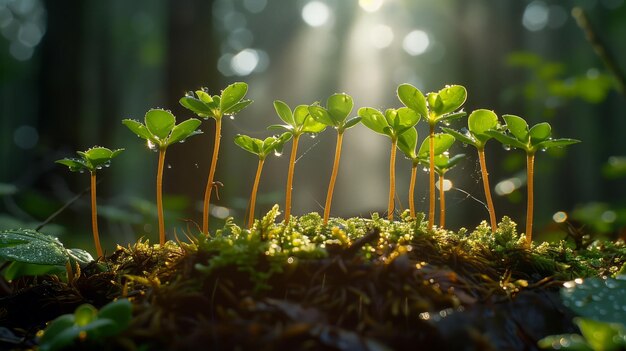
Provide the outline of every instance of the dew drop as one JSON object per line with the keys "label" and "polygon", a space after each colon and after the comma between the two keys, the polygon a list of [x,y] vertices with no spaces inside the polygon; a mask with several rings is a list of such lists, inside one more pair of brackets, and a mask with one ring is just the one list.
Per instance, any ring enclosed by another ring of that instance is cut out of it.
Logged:
{"label": "dew drop", "polygon": [[192,91],[187,91],[185,94],[186,97],[194,97],[194,95]]}
{"label": "dew drop", "polygon": [[316,135],[315,134],[311,134],[310,137],[311,139],[315,139],[316,137]]}
{"label": "dew drop", "polygon": [[282,156],[282,152],[274,151],[274,155],[277,157],[278,157]]}
{"label": "dew drop", "polygon": [[206,87],[202,87],[201,90],[206,93],[208,93],[208,88]]}
{"label": "dew drop", "polygon": [[233,119],[234,121],[235,117],[234,115],[230,115],[229,117],[232,121]]}
{"label": "dew drop", "polygon": [[167,167],[169,169],[171,169],[172,168],[171,164],[168,164]]}
{"label": "dew drop", "polygon": [[429,168],[425,167],[422,169],[422,170],[427,173],[429,172]]}
{"label": "dew drop", "polygon": [[507,144],[503,144],[503,149],[507,151],[510,151],[511,150],[511,146]]}

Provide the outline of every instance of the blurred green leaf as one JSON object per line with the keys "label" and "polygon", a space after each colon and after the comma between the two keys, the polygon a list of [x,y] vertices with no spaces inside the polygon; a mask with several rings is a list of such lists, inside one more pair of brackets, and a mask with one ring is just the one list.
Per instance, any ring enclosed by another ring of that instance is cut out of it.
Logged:
{"label": "blurred green leaf", "polygon": [[551,136],[551,127],[548,123],[544,122],[543,123],[539,123],[530,128],[529,132],[531,144],[533,145],[546,140]]}
{"label": "blurred green leaf", "polygon": [[606,178],[613,179],[624,177],[626,176],[626,156],[610,156],[607,163],[603,166],[602,171],[603,174]]}

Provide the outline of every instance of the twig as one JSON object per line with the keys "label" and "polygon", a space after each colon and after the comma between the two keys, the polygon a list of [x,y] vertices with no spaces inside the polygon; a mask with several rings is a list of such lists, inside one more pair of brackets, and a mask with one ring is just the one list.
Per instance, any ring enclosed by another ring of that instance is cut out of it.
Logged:
{"label": "twig", "polygon": [[622,95],[626,96],[626,76],[617,63],[614,56],[605,43],[597,34],[590,21],[587,15],[581,7],[574,7],[572,10],[572,15],[575,19],[579,27],[584,31],[586,38],[607,69],[612,73],[616,80],[617,84],[617,89]]}

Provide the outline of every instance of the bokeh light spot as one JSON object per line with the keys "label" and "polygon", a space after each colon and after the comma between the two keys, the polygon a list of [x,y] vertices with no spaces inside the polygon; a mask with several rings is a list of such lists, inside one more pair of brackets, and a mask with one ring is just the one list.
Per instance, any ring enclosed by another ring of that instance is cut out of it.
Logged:
{"label": "bokeh light spot", "polygon": [[525,28],[530,31],[539,31],[545,28],[548,23],[549,17],[549,8],[544,2],[540,1],[532,1],[525,9],[522,19],[522,23]]}
{"label": "bokeh light spot", "polygon": [[383,4],[383,0],[359,0],[359,5],[364,11],[371,12],[375,12],[379,10],[382,6]]}
{"label": "bokeh light spot", "polygon": [[327,23],[330,17],[330,10],[328,6],[324,3],[319,1],[311,1],[304,6],[301,14],[303,19],[309,26],[314,27],[318,27],[323,25]]}
{"label": "bokeh light spot", "polygon": [[33,127],[28,125],[23,125],[17,128],[16,128],[13,134],[14,142],[19,148],[26,150],[34,148],[37,145],[39,137],[37,130]]}
{"label": "bokeh light spot", "polygon": [[240,76],[244,76],[248,75],[254,71],[257,66],[259,62],[259,56],[256,50],[248,48],[241,51],[232,57],[230,64],[232,69],[235,74]]}
{"label": "bokeh light spot", "polygon": [[427,33],[421,30],[414,30],[406,35],[403,41],[403,48],[409,55],[413,56],[417,56],[423,54],[428,48],[430,44],[430,41]]}
{"label": "bokeh light spot", "polygon": [[372,27],[370,33],[370,39],[373,46],[380,49],[387,47],[392,43],[394,36],[392,29],[388,26],[384,25],[377,25]]}

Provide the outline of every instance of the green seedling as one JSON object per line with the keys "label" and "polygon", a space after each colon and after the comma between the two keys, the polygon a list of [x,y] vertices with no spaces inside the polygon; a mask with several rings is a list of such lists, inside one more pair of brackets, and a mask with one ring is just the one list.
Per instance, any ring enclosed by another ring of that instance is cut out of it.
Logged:
{"label": "green seedling", "polygon": [[[458,154],[452,157],[451,157],[445,152],[435,156],[435,170],[439,177],[440,212],[439,225],[441,229],[445,229],[445,178],[445,174],[452,168],[457,165],[459,161],[465,157],[465,154]],[[425,163],[429,165],[429,162]]]}
{"label": "green seedling", "polygon": [[308,133],[314,135],[323,131],[327,126],[317,121],[311,116],[307,105],[299,105],[292,111],[287,104],[279,100],[274,100],[274,106],[278,116],[287,124],[283,125],[271,125],[267,129],[285,131],[293,136],[292,148],[290,157],[286,189],[285,210],[285,223],[288,224],[290,220],[291,214],[292,189],[295,164],[299,139],[302,134]]}
{"label": "green seedling", "polygon": [[241,82],[237,82],[228,86],[222,91],[220,96],[216,95],[210,96],[205,89],[199,90],[194,93],[190,92],[180,99],[180,104],[193,112],[200,117],[205,119],[212,118],[216,120],[213,152],[211,162],[208,178],[205,190],[203,205],[202,229],[204,234],[208,236],[209,211],[211,194],[214,186],[214,180],[220,144],[222,119],[225,116],[233,116],[238,113],[250,104],[253,100],[244,99],[248,89],[248,84]]}
{"label": "green seedling", "polygon": [[[411,128],[399,136],[398,141],[398,147],[412,162],[411,176],[409,188],[409,202],[410,216],[415,219],[415,203],[414,199],[415,187],[418,165],[423,164],[428,165],[429,155],[430,136],[423,141],[418,151],[416,149],[418,138],[418,134],[415,128]],[[434,135],[434,150],[435,156],[442,154],[449,149],[455,140],[451,135],[440,133]]]}
{"label": "green seedling", "polygon": [[421,116],[415,111],[409,108],[405,107],[398,109],[387,109],[384,114],[373,108],[365,107],[358,110],[358,114],[362,119],[362,123],[367,127],[380,134],[382,134],[390,138],[392,143],[391,147],[390,164],[389,172],[390,176],[389,196],[388,205],[388,220],[392,221],[394,214],[395,175],[395,167],[396,151],[398,139],[402,134],[410,130],[414,130],[414,126],[419,122]]}
{"label": "green seedling", "polygon": [[352,97],[346,94],[335,94],[329,97],[326,104],[327,108],[317,105],[313,105],[309,106],[309,112],[314,119],[327,126],[337,129],[337,140],[332,172],[328,189],[324,210],[323,224],[326,225],[329,219],[333,193],[338,171],[342,145],[343,135],[346,130],[356,125],[361,121],[361,117],[347,118],[352,111],[354,105]]}
{"label": "green seedling", "polygon": [[551,126],[545,122],[536,124],[531,129],[523,118],[513,115],[504,115],[503,118],[505,120],[508,133],[498,130],[491,130],[484,132],[488,135],[493,137],[500,142],[507,148],[518,148],[524,150],[527,156],[527,197],[526,236],[527,244],[530,245],[532,238],[534,195],[534,163],[535,155],[537,151],[555,147],[562,147],[580,142],[579,140],[566,138],[556,139],[551,139]]}
{"label": "green seedling", "polygon": [[120,299],[106,305],[99,311],[93,306],[89,304],[80,305],[73,314],[68,314],[62,315],[51,322],[45,330],[43,335],[40,340],[39,350],[44,351],[49,351],[62,350],[72,345],[77,341],[103,344],[106,338],[115,336],[127,329],[130,324],[132,316],[132,303],[127,299]]}
{"label": "green seedling", "polygon": [[485,158],[485,146],[487,142],[492,136],[485,134],[488,130],[497,129],[498,125],[498,116],[492,111],[484,109],[480,109],[472,112],[468,119],[468,131],[465,133],[461,133],[455,130],[448,128],[441,128],[446,132],[452,135],[458,140],[465,144],[474,146],[478,152],[484,191],[488,207],[492,232],[496,232],[497,224],[495,210],[492,199],[490,188],[487,168]]}
{"label": "green seedling", "polygon": [[278,137],[269,137],[263,140],[262,140],[244,135],[236,135],[234,142],[243,149],[258,156],[259,160],[255,178],[250,199],[250,205],[248,219],[248,227],[251,228],[254,222],[254,218],[256,198],[259,183],[264,162],[267,156],[273,152],[276,154],[280,154],[284,145],[293,136],[289,133],[284,133]]}
{"label": "green seedling", "polygon": [[103,253],[100,242],[98,228],[97,217],[96,194],[96,171],[105,167],[109,167],[112,159],[121,153],[124,149],[111,150],[104,147],[93,147],[83,152],[78,150],[79,158],[64,158],[55,162],[67,166],[71,171],[84,173],[86,171],[90,172],[91,207],[92,230],[96,249],[98,257],[102,257]]}
{"label": "green seedling", "polygon": [[[436,93],[434,92],[428,93],[426,97],[422,94],[420,90],[409,84],[401,84],[397,90],[397,94],[401,102],[424,118],[429,123],[429,136],[435,135],[435,127],[439,122],[448,123],[452,120],[460,118],[467,114],[462,111],[457,111],[463,104],[467,97],[467,91],[463,86],[457,85],[447,86]],[[431,142],[429,148],[429,227],[432,228],[434,224],[435,208],[435,167],[434,139],[430,138]]]}
{"label": "green seedling", "polygon": [[167,148],[174,143],[185,141],[188,137],[202,133],[196,129],[202,124],[200,120],[193,118],[184,121],[177,125],[175,116],[169,111],[158,109],[151,109],[145,114],[144,124],[136,120],[126,119],[121,122],[139,137],[147,141],[147,145],[150,149],[159,153],[156,183],[157,211],[158,215],[160,245],[165,245],[165,230],[163,213],[162,194],[162,182],[165,157]]}

